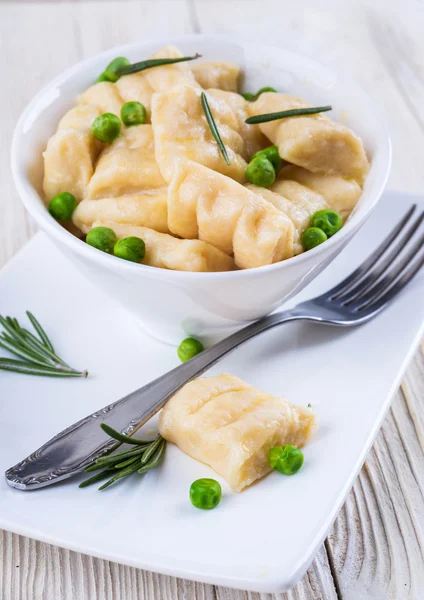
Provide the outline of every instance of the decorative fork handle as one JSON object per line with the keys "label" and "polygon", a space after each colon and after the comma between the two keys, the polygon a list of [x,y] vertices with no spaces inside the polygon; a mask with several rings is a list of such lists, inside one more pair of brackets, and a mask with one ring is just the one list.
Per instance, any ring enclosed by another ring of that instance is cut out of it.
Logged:
{"label": "decorative fork handle", "polygon": [[123,398],[88,416],[61,432],[21,462],[7,470],[5,474],[8,484],[16,489],[28,491],[47,486],[72,476],[82,471],[95,459],[104,454],[117,443],[107,437],[100,427],[100,422],[106,422],[118,430],[128,434],[132,434],[162,408],[170,396],[192,379],[201,374],[238,346],[260,333],[284,322],[307,318],[297,307],[291,310],[268,316],[242,329],[153,381]]}

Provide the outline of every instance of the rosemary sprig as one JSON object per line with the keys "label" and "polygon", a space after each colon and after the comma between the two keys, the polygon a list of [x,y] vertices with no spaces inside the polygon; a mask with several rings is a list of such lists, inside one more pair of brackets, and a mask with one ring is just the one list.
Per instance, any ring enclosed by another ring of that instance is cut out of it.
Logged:
{"label": "rosemary sprig", "polygon": [[105,455],[97,459],[84,470],[87,472],[102,471],[81,483],[78,487],[83,488],[101,481],[109,477],[109,480],[97,489],[104,490],[117,481],[136,472],[143,474],[147,471],[159,465],[162,460],[165,451],[166,443],[165,439],[160,436],[151,441],[139,440],[116,431],[105,423],[101,423],[102,429],[111,437],[121,443],[131,444],[134,447],[120,452],[112,453],[117,449],[117,445]]}
{"label": "rosemary sprig", "polygon": [[226,148],[223,142],[218,130],[213,116],[209,106],[205,92],[202,92],[201,97],[201,101],[205,116],[211,131],[219,147],[221,153],[227,165],[231,165]]}
{"label": "rosemary sprig", "polygon": [[33,326],[38,337],[20,325],[16,318],[0,316],[0,324],[3,328],[0,337],[0,347],[24,360],[18,360],[0,357],[0,369],[24,374],[54,377],[87,377],[87,371],[79,371],[71,367],[57,355],[51,342],[43,328],[33,314],[27,311],[27,315]]}
{"label": "rosemary sprig", "polygon": [[197,53],[193,56],[188,56],[176,58],[168,58],[150,59],[142,61],[132,64],[124,66],[116,70],[116,74],[119,78],[124,75],[130,74],[138,72],[155,67],[173,64],[190,61],[201,58],[201,54]]}
{"label": "rosemary sprig", "polygon": [[147,441],[136,439],[131,436],[126,435],[119,432],[115,430],[105,423],[101,423],[101,427],[109,436],[118,441],[122,443],[126,443],[134,445],[145,445],[150,444],[150,441]]}
{"label": "rosemary sprig", "polygon": [[332,110],[332,106],[328,105],[329,106],[313,107],[307,107],[303,108],[291,109],[279,112],[263,114],[250,117],[244,121],[248,124],[256,124],[270,122],[276,120],[290,117],[308,115],[315,114]]}

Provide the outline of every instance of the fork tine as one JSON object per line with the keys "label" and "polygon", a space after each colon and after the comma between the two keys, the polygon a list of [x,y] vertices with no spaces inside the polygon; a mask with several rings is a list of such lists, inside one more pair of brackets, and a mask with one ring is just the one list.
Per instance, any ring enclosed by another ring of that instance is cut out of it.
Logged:
{"label": "fork tine", "polygon": [[352,287],[338,295],[338,300],[344,303],[350,303],[360,298],[364,293],[372,290],[378,283],[379,278],[383,275],[396,259],[417,230],[420,226],[424,219],[424,213],[423,211],[397,242],[396,244],[393,244],[391,249],[383,255],[377,266],[369,271],[368,274]]}
{"label": "fork tine", "polygon": [[344,292],[360,280],[385,252],[400,233],[407,223],[416,209],[417,205],[413,204],[404,216],[372,254],[352,273],[333,288],[326,293],[326,296],[334,300],[339,294]]}
{"label": "fork tine", "polygon": [[403,274],[388,288],[384,294],[375,299],[375,301],[365,306],[361,306],[358,311],[360,313],[364,310],[374,313],[380,310],[394,298],[410,281],[424,265],[424,253],[423,256],[412,264],[410,268],[405,270]]}
{"label": "fork tine", "polygon": [[[374,302],[378,301],[382,297],[386,298],[392,289],[396,286],[398,282],[403,282],[406,278],[406,282],[402,284],[398,291],[404,286],[417,271],[421,268],[424,257],[424,252],[417,260],[417,255],[424,247],[424,234],[422,234],[417,241],[411,248],[403,259],[398,262],[392,269],[390,269],[382,279],[366,293],[362,295],[352,303],[348,303],[349,307],[355,310],[362,310],[365,308],[371,308]],[[413,262],[417,263],[412,268],[408,269]],[[412,276],[408,278],[409,272],[413,272]],[[394,297],[391,294],[390,298]]]}

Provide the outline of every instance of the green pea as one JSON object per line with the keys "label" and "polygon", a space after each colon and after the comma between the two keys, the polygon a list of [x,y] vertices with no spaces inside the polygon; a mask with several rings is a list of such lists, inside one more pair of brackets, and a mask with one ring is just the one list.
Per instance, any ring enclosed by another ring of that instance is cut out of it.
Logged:
{"label": "green pea", "polygon": [[111,142],[115,139],[120,135],[121,127],[121,122],[119,118],[115,115],[111,113],[103,113],[94,120],[91,127],[91,131],[96,138],[103,142]]}
{"label": "green pea", "polygon": [[124,259],[133,262],[140,263],[143,259],[145,255],[145,245],[144,241],[140,238],[134,236],[130,236],[119,240],[115,243],[113,252],[116,257]]}
{"label": "green pea", "polygon": [[68,192],[62,192],[53,197],[50,201],[48,209],[51,215],[56,219],[65,221],[70,219],[77,205],[76,199],[74,195]]}
{"label": "green pea", "polygon": [[274,167],[276,173],[278,173],[282,166],[282,158],[280,157],[278,148],[275,144],[268,147],[258,151],[252,156],[252,160],[258,157],[262,157],[266,158],[271,162]]}
{"label": "green pea", "polygon": [[145,107],[140,103],[136,101],[132,101],[124,104],[121,109],[121,118],[124,124],[128,127],[135,125],[144,124],[147,119],[147,112]]}
{"label": "green pea", "polygon": [[207,510],[215,508],[220,503],[222,496],[222,489],[220,484],[215,479],[203,478],[195,481],[191,484],[190,491],[190,501],[196,508]]}
{"label": "green pea", "polygon": [[101,73],[97,79],[97,82],[108,82],[110,81],[106,73],[104,72],[102,73]]}
{"label": "green pea", "polygon": [[302,233],[301,240],[304,250],[309,250],[315,247],[324,242],[328,239],[327,236],[322,229],[315,227],[309,227]]}
{"label": "green pea", "polygon": [[277,93],[277,91],[275,88],[268,86],[267,86],[258,90],[258,91],[255,96],[255,99],[259,98],[260,94],[268,92]]}
{"label": "green pea", "polygon": [[106,78],[101,81],[117,82],[119,78],[117,74],[118,69],[119,69],[132,63],[126,58],[124,57],[117,57],[109,63],[102,75]]}
{"label": "green pea", "polygon": [[192,337],[188,337],[181,342],[177,350],[178,356],[182,362],[185,362],[203,351],[204,347],[202,343],[198,340]]}
{"label": "green pea", "polygon": [[248,165],[245,173],[248,181],[258,186],[265,187],[269,187],[275,182],[276,174],[274,167],[271,161],[261,155],[252,159]]}
{"label": "green pea", "polygon": [[268,460],[271,467],[286,475],[291,475],[297,472],[302,467],[304,460],[304,456],[302,451],[296,447],[291,445],[285,445],[284,447],[278,446],[271,448],[268,454]]}
{"label": "green pea", "polygon": [[86,237],[86,243],[104,252],[111,254],[113,253],[115,242],[116,244],[116,237],[115,232],[111,229],[107,227],[102,226],[98,226],[90,230]]}
{"label": "green pea", "polygon": [[249,92],[246,92],[241,94],[247,101],[251,101],[255,96],[254,94]]}
{"label": "green pea", "polygon": [[322,210],[315,212],[312,216],[311,221],[312,227],[320,228],[329,238],[340,230],[343,224],[343,220],[340,214],[334,211],[330,210]]}

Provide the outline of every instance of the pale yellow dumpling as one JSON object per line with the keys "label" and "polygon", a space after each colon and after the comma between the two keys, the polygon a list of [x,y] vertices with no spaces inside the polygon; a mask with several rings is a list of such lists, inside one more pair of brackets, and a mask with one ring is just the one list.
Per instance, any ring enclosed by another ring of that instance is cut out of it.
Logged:
{"label": "pale yellow dumpling", "polygon": [[89,199],[117,196],[137,192],[142,190],[166,187],[166,183],[163,178],[155,158],[152,125],[146,124],[121,129],[121,135],[102,152],[97,163],[95,172],[90,182],[87,195]]}
{"label": "pale yellow dumpling", "polygon": [[[352,178],[362,183],[369,169],[369,163],[361,139],[349,128],[333,121],[322,113],[314,115],[291,117],[260,124],[261,130],[272,142],[278,146],[280,155],[284,160],[307,169],[313,172],[328,174],[337,174],[348,178]],[[290,94],[264,93],[254,102],[250,103],[250,115],[256,115],[277,112],[297,108],[303,108],[312,106],[307,102]]]}
{"label": "pale yellow dumpling", "polygon": [[[198,85],[190,68],[190,62],[181,62],[173,64],[157,67],[150,69],[144,71],[147,80],[155,92],[164,92],[178,85],[187,85],[196,86]],[[149,57],[155,59],[166,58],[181,58],[182,54],[175,46],[167,45]]]}
{"label": "pale yellow dumpling", "polygon": [[202,88],[207,89],[214,88],[234,92],[238,92],[238,82],[240,75],[240,67],[234,63],[228,62],[196,62],[192,64],[191,69],[197,82],[199,83]]}
{"label": "pale yellow dumpling", "polygon": [[[120,95],[124,102],[137,101],[145,106],[149,119],[150,116],[152,97],[155,92],[161,92],[166,91],[179,84],[198,85],[194,76],[187,63],[183,62],[170,65],[156,67],[120,77],[115,85]],[[176,47],[169,45],[161,49],[148,58],[150,59],[169,58],[179,58],[183,55]]]}
{"label": "pale yellow dumpling", "polygon": [[[68,111],[61,119],[58,126],[58,130],[73,129],[81,131],[88,132],[91,130],[91,126],[94,120],[99,116],[100,112],[99,108],[92,104],[86,104],[82,105],[77,105]],[[104,146],[99,141],[99,147],[100,149]]]}
{"label": "pale yellow dumpling", "polygon": [[176,444],[186,454],[210,466],[228,482],[233,490],[238,492],[264,476],[272,470],[268,462],[268,452],[272,447],[290,444],[299,447],[303,447],[317,427],[316,415],[311,409],[293,405],[284,399],[273,396],[259,390],[230,374],[223,374],[219,376],[200,378],[188,383],[169,400],[160,414],[159,423],[159,432],[165,439]]}
{"label": "pale yellow dumpling", "polygon": [[152,126],[147,124],[123,129],[121,135],[103,151],[97,163],[96,169],[88,187],[86,196],[74,212],[73,221],[85,234],[91,228],[93,222],[99,220],[111,220],[120,223],[150,227],[164,233],[168,232],[167,203],[167,186],[163,179],[155,159]]}
{"label": "pale yellow dumpling", "polygon": [[235,264],[241,268],[251,268],[274,263],[293,255],[293,244],[294,228],[290,219],[281,211],[255,193],[226,176],[191,161],[180,161],[175,165],[174,174],[169,187],[168,206],[168,220],[170,231],[180,237],[204,240],[230,255],[234,255]]}
{"label": "pale yellow dumpling", "polygon": [[84,197],[91,178],[93,174],[93,165],[102,146],[94,137],[90,130],[92,122],[99,114],[97,107],[92,105],[74,107],[66,113],[60,122],[56,133],[49,139],[46,149],[43,154],[44,160],[44,171],[43,190],[47,201],[57,194],[67,192],[73,194],[79,203]]}
{"label": "pale yellow dumpling", "polygon": [[294,227],[294,255],[303,252],[303,248],[300,239],[304,230],[310,226],[311,217],[316,211],[328,208],[328,204],[323,196],[312,190],[294,181],[284,180],[277,180],[269,189],[256,186],[249,184],[247,187],[265,199],[288,216]]}
{"label": "pale yellow dumpling", "polygon": [[72,217],[73,222],[83,233],[87,233],[92,227],[94,222],[98,220],[109,220],[123,224],[148,227],[164,233],[169,232],[167,216],[167,201],[168,193],[166,187],[161,189],[95,200],[86,199],[79,204],[75,210]]}
{"label": "pale yellow dumpling", "polygon": [[78,104],[89,104],[94,105],[99,109],[100,113],[113,113],[119,117],[121,108],[124,102],[119,93],[114,83],[110,82],[99,82],[90,87],[82,94],[77,99]]}
{"label": "pale yellow dumpling", "polygon": [[330,208],[343,216],[343,218],[347,218],[357,203],[361,195],[362,190],[359,184],[353,179],[346,179],[339,175],[328,175],[317,173],[313,173],[303,168],[289,165],[282,169],[278,177],[279,180],[293,180],[321,194],[326,200]]}
{"label": "pale yellow dumpling", "polygon": [[93,223],[93,227],[100,226],[110,227],[116,234],[118,239],[133,236],[143,239],[146,245],[146,253],[142,263],[150,266],[174,270],[197,272],[218,272],[236,269],[233,259],[223,252],[205,242],[198,240],[183,240],[164,233],[160,233],[150,228],[121,224],[111,221],[98,221]]}
{"label": "pale yellow dumpling", "polygon": [[259,125],[252,125],[245,122],[249,115],[248,102],[240,94],[229,91],[224,91],[220,89],[208,89],[208,95],[226,102],[233,110],[238,122],[238,130],[244,142],[244,146],[245,150],[243,156],[248,163],[254,153],[270,145],[270,142],[262,132]]}
{"label": "pale yellow dumpling", "polygon": [[141,103],[146,108],[148,120],[150,118],[151,102],[152,96],[155,92],[145,76],[145,71],[139,72],[123,76],[119,78],[115,85],[121,97],[124,102],[131,102],[135,101]]}
{"label": "pale yellow dumpling", "polygon": [[169,182],[172,177],[175,158],[187,158],[241,182],[245,180],[245,171],[247,164],[243,158],[244,150],[244,142],[238,131],[238,120],[232,109],[227,103],[212,96],[208,97],[210,107],[222,139],[226,147],[231,164],[227,165],[212,134],[203,110],[201,100],[202,89],[186,85],[180,85],[166,92],[154,94],[152,102],[152,121],[155,143],[156,160],[165,180]]}

